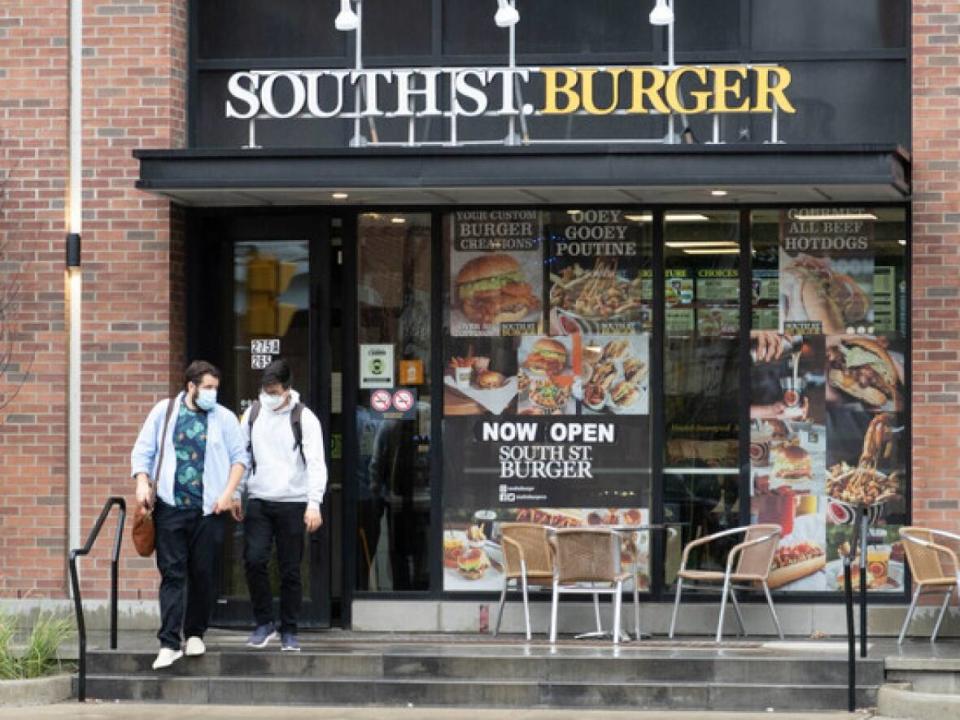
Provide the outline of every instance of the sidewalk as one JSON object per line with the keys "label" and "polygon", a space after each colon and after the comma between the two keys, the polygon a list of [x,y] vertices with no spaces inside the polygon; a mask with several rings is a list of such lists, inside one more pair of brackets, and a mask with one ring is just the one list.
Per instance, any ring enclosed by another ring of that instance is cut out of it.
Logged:
{"label": "sidewalk", "polygon": [[407,708],[368,707],[364,708],[279,707],[260,706],[256,707],[196,705],[171,705],[120,703],[86,703],[71,702],[47,707],[16,707],[0,708],[0,720],[21,720],[27,716],[32,720],[128,720],[133,717],[139,720],[397,720],[503,720],[506,716],[513,720],[758,720],[762,719],[790,720],[883,720],[866,711],[850,714],[843,712],[811,713],[781,713],[625,711],[479,709]]}

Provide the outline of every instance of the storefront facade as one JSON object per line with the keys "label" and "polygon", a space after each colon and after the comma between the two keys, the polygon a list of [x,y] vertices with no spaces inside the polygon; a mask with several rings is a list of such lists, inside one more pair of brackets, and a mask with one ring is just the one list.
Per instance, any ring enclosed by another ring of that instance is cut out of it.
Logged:
{"label": "storefront facade", "polygon": [[[956,372],[951,323],[950,247],[949,188],[917,190],[927,171],[949,175],[949,154],[934,143],[945,117],[937,102],[923,108],[938,76],[904,2],[853,3],[677,3],[674,27],[654,27],[638,3],[517,3],[517,24],[494,3],[365,1],[355,30],[337,2],[242,2],[173,3],[163,20],[183,42],[185,91],[148,104],[172,115],[166,138],[134,145],[137,200],[169,219],[102,218],[126,240],[154,247],[153,272],[169,279],[152,306],[168,323],[134,349],[112,340],[90,356],[85,383],[98,385],[143,352],[173,368],[185,357],[207,357],[225,370],[221,402],[240,412],[255,395],[259,368],[279,353],[294,364],[297,386],[321,417],[329,440],[331,479],[323,531],[310,540],[305,589],[309,624],[406,629],[477,629],[503,581],[496,526],[514,519],[557,525],[667,525],[677,534],[651,535],[624,549],[644,566],[640,590],[652,605],[669,598],[683,543],[730,526],[776,521],[784,528],[783,559],[813,559],[804,573],[780,572],[778,603],[805,608],[835,603],[839,562],[849,531],[849,505],[864,493],[880,503],[877,602],[902,605],[908,587],[896,529],[912,522],[955,528],[956,494],[941,441],[951,424]],[[237,528],[227,545],[218,620],[227,624],[249,621]],[[114,456],[171,373],[131,387],[105,468],[123,467]],[[84,467],[84,508],[93,516],[104,496],[90,457]],[[113,250],[90,229],[95,291]],[[148,568],[133,560],[129,592],[148,599],[154,589]],[[131,286],[128,308],[108,326],[115,333],[144,311]]]}

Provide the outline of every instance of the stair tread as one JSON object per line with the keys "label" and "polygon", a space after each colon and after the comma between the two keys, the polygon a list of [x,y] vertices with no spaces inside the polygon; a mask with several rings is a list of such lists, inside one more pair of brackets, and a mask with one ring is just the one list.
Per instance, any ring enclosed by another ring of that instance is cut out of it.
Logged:
{"label": "stair tread", "polygon": [[[830,690],[835,689],[847,689],[846,684],[825,685],[819,684],[786,684],[782,682],[760,683],[717,682],[711,681],[594,681],[529,679],[525,680],[474,678],[452,678],[442,677],[432,678],[333,676],[317,678],[262,676],[241,676],[219,677],[199,675],[175,675],[156,673],[115,674],[87,673],[87,680],[158,680],[217,681],[233,683],[292,683],[301,684],[312,683],[359,682],[386,684],[432,684],[453,685],[494,684],[509,686],[522,686],[536,684],[575,686],[619,686],[628,685],[634,687],[702,687],[777,688]],[[879,689],[879,684],[857,685],[858,689]]]}

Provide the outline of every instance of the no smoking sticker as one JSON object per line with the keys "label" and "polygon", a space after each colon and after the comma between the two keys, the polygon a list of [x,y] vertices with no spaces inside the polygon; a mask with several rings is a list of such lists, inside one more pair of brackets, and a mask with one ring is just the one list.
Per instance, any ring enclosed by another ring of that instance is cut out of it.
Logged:
{"label": "no smoking sticker", "polygon": [[413,408],[414,404],[414,397],[412,392],[406,389],[402,389],[395,392],[392,399],[392,405],[397,411],[405,413]]}
{"label": "no smoking sticker", "polygon": [[377,390],[371,394],[371,408],[378,412],[385,412],[389,410],[391,406],[392,396],[390,392],[386,390]]}

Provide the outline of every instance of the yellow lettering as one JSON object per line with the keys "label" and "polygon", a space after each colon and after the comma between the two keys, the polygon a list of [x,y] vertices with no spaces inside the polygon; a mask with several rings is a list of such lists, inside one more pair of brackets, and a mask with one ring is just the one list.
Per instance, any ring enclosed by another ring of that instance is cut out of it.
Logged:
{"label": "yellow lettering", "polygon": [[688,93],[694,97],[695,103],[692,107],[685,107],[681,98],[679,85],[683,77],[688,74],[694,75],[702,84],[706,84],[707,69],[702,67],[681,67],[671,73],[667,80],[666,87],[666,101],[675,112],[693,114],[704,113],[707,109],[711,92],[706,90],[692,91]]}
{"label": "yellow lettering", "polygon": [[584,110],[591,115],[606,115],[615,111],[619,103],[619,81],[624,69],[618,68],[605,71],[610,77],[612,93],[612,99],[608,108],[597,108],[594,101],[594,80],[597,70],[593,69],[585,69],[579,71],[582,83],[582,102]]}
{"label": "yellow lettering", "polygon": [[[757,77],[756,88],[756,102],[751,111],[756,112],[764,112],[768,113],[773,111],[770,105],[770,99],[773,98],[775,105],[785,112],[791,114],[796,113],[796,110],[785,95],[786,88],[790,85],[792,78],[790,71],[786,68],[774,67],[755,67],[754,71]],[[775,85],[771,84],[771,76],[776,76],[777,80]]]}
{"label": "yellow lettering", "polygon": [[[747,68],[743,66],[724,67],[710,68],[714,76],[714,104],[710,111],[719,113],[740,112],[749,112],[750,100],[742,97],[742,80],[747,78],[748,74]],[[733,106],[728,105],[727,95],[733,93],[732,101],[742,100],[739,105]],[[728,79],[728,75],[736,75],[732,80]]]}
{"label": "yellow lettering", "polygon": [[[628,111],[632,114],[645,114],[649,112],[648,108],[644,101],[645,99],[649,104],[649,108],[663,114],[669,114],[670,110],[663,100],[660,94],[666,82],[666,75],[661,69],[653,67],[636,67],[629,70],[632,80],[632,104]],[[649,76],[651,80],[649,86],[645,84],[644,78]]]}
{"label": "yellow lettering", "polygon": [[[544,115],[557,114],[570,114],[576,112],[580,107],[580,97],[576,91],[578,76],[574,70],[566,68],[543,68],[542,72],[545,77],[545,106],[542,112]],[[558,101],[561,97],[565,98],[565,105],[561,109],[558,105]],[[562,77],[562,83],[557,80]]]}

